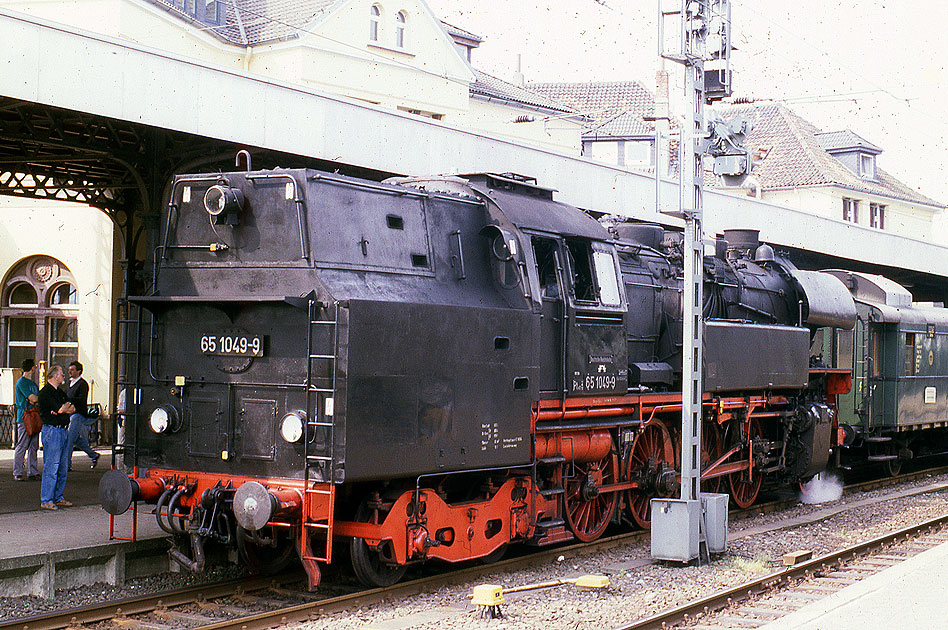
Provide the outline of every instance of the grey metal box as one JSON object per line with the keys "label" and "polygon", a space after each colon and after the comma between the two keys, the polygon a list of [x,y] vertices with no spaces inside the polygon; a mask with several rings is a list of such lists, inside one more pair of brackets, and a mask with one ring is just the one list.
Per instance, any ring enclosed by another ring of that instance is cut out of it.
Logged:
{"label": "grey metal box", "polygon": [[705,516],[706,536],[709,553],[724,553],[727,549],[728,511],[729,496],[726,494],[702,493],[700,497],[703,511]]}
{"label": "grey metal box", "polygon": [[662,498],[654,498],[650,500],[651,514],[651,555],[653,559],[689,562],[699,556],[699,529],[700,505],[699,501]]}

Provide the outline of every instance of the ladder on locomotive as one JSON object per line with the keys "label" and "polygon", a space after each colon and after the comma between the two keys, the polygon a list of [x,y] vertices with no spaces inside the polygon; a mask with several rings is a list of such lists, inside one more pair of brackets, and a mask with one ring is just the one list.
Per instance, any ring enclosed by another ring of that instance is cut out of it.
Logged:
{"label": "ladder on locomotive", "polygon": [[[115,341],[116,379],[113,383],[113,397],[116,407],[113,413],[117,421],[121,419],[125,429],[124,443],[118,441],[118,422],[115,426],[116,433],[112,440],[112,466],[116,468],[117,458],[122,457],[122,466],[135,465],[137,458],[135,451],[137,440],[138,379],[141,371],[141,352],[143,323],[142,318],[143,312],[140,306],[132,304],[128,299],[119,299],[116,305],[116,336]],[[137,537],[137,502],[133,502],[131,536],[127,537],[116,536],[114,532],[114,514],[109,517],[109,540],[126,540],[135,541]],[[121,418],[118,412],[118,401],[123,389],[125,393],[125,409]],[[125,445],[131,438],[132,444],[133,461],[129,462],[125,457],[127,450]]]}
{"label": "ladder on locomotive", "polygon": [[[306,404],[306,429],[304,437],[305,485],[302,526],[302,555],[304,561],[331,562],[333,518],[335,498],[335,426],[332,409],[327,409],[327,405],[335,403],[336,377],[336,360],[339,349],[338,303],[324,304],[311,297],[308,304]],[[322,363],[329,375],[330,387],[320,387],[315,384],[314,363]],[[332,342],[332,354],[318,353],[314,347],[315,339],[323,339],[326,335],[320,333],[320,329],[328,330],[328,335]],[[324,454],[312,453],[311,449],[318,433],[326,434]],[[325,548],[313,549],[310,535],[318,533],[325,535]],[[323,471],[322,480],[312,479],[313,470]],[[328,315],[326,319],[318,317],[322,311]]]}

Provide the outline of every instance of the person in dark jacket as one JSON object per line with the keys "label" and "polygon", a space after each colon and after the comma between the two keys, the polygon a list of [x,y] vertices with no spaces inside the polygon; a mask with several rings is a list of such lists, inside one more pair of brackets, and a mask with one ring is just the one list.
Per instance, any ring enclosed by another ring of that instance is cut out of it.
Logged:
{"label": "person in dark jacket", "polygon": [[83,451],[91,458],[91,467],[95,468],[100,456],[90,446],[88,436],[88,427],[95,422],[97,418],[89,418],[87,401],[89,392],[89,385],[81,375],[83,371],[83,365],[78,361],[71,361],[68,366],[68,382],[65,389],[68,401],[75,407],[76,412],[71,415],[68,430],[68,436],[67,449],[70,454],[70,461],[69,470],[71,470],[71,455],[76,446]]}
{"label": "person in dark jacket", "polygon": [[52,365],[47,375],[47,383],[40,391],[38,397],[38,406],[43,423],[41,434],[43,446],[43,470],[40,495],[40,508],[48,510],[56,510],[60,507],[67,507],[73,504],[64,497],[64,492],[71,453],[67,449],[69,417],[77,410],[68,402],[65,392],[59,388],[65,383],[65,373],[60,365]]}

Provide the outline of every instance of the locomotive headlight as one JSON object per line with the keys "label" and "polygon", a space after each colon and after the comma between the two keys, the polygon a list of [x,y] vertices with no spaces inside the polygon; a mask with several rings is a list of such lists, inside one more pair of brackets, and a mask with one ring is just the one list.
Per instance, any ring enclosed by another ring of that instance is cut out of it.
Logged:
{"label": "locomotive headlight", "polygon": [[214,185],[207,190],[204,196],[204,204],[206,211],[210,214],[215,216],[227,211],[235,211],[240,209],[243,204],[243,193],[238,189],[222,185]]}
{"label": "locomotive headlight", "polygon": [[293,411],[285,415],[281,422],[280,429],[281,435],[286,442],[291,443],[299,441],[303,435],[305,413],[301,411]]}
{"label": "locomotive headlight", "polygon": [[244,206],[244,196],[241,190],[224,185],[219,184],[210,187],[206,192],[203,199],[204,207],[216,224],[238,225],[238,211]]}
{"label": "locomotive headlight", "polygon": [[177,413],[173,407],[164,405],[157,408],[152,412],[149,418],[149,427],[157,434],[164,433],[172,429],[177,419]]}

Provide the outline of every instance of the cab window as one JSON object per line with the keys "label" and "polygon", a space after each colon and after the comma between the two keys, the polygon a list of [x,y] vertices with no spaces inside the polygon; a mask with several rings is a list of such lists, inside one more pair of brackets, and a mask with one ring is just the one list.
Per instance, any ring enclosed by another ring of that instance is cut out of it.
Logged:
{"label": "cab window", "polygon": [[567,240],[566,244],[569,253],[572,276],[572,287],[575,301],[584,302],[597,302],[596,288],[594,284],[591,264],[590,247],[587,242],[575,240]]}
{"label": "cab window", "polygon": [[593,257],[599,289],[599,296],[602,304],[608,306],[619,306],[621,303],[618,281],[615,269],[615,263],[611,253],[604,251],[594,251]]}

